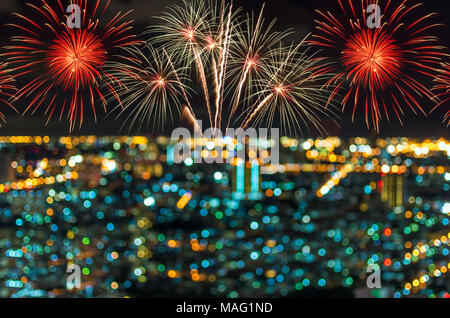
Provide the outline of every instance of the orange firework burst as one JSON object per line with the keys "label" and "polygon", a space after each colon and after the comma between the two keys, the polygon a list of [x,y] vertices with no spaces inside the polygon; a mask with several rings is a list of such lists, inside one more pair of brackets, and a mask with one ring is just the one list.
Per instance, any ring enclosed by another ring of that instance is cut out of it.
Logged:
{"label": "orange firework burst", "polygon": [[[100,100],[106,110],[106,101],[100,85],[104,80],[110,77],[104,68],[105,63],[112,58],[114,49],[139,43],[131,31],[131,22],[125,20],[130,12],[124,14],[119,13],[104,25],[100,24],[109,4],[107,0],[103,6],[101,0],[92,1],[82,0],[59,0],[50,2],[43,0],[36,0],[28,4],[29,14],[14,14],[18,21],[9,25],[14,28],[16,33],[11,39],[11,45],[7,47],[6,56],[16,77],[26,82],[17,93],[17,98],[27,99],[29,105],[25,111],[31,110],[33,113],[43,105],[47,105],[46,112],[49,121],[55,112],[59,113],[59,120],[66,113],[70,123],[70,132],[74,129],[77,122],[81,128],[83,122],[85,105],[90,107],[96,120],[96,100]],[[66,9],[71,7],[75,16],[79,14],[80,26],[69,25]],[[111,85],[105,85],[109,92],[114,91]]]}
{"label": "orange firework burst", "polygon": [[[336,0],[346,19],[328,13],[318,12],[323,20],[315,22],[317,31],[310,44],[320,46],[329,57],[339,57],[333,66],[328,65],[324,67],[324,71],[338,73],[327,83],[335,85],[334,93],[330,96],[330,100],[343,93],[342,106],[353,105],[353,119],[359,106],[364,109],[366,123],[368,127],[372,126],[378,131],[380,122],[384,114],[389,121],[389,113],[394,113],[400,122],[405,113],[405,109],[409,108],[415,113],[426,114],[419,103],[424,99],[436,100],[427,83],[436,75],[436,68],[441,62],[441,58],[444,54],[437,38],[431,35],[430,31],[440,25],[432,23],[432,17],[436,14],[420,15],[415,14],[423,4],[413,4],[407,0],[390,1],[364,0],[355,5],[351,0]],[[366,22],[371,18],[366,11],[370,5],[377,5],[381,9],[380,16],[381,22],[379,27],[370,28]],[[345,19],[349,23],[340,23]]]}
{"label": "orange firework burst", "polygon": [[[12,77],[6,68],[6,64],[2,63],[0,63],[0,102],[7,105],[15,110],[10,101],[16,91],[15,82],[14,78]],[[0,119],[4,120],[4,116],[0,111]]]}

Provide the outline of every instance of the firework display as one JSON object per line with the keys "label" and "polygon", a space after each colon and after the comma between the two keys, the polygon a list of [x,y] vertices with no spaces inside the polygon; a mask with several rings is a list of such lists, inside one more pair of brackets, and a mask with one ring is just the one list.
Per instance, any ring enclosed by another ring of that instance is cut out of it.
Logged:
{"label": "firework display", "polygon": [[[30,111],[34,112],[41,107],[45,107],[45,112],[49,119],[54,116],[61,118],[66,115],[69,121],[71,132],[76,126],[78,122],[81,127],[86,109],[90,109],[96,118],[96,106],[99,101],[106,107],[106,103],[103,92],[99,88],[100,82],[109,76],[104,70],[105,63],[112,58],[113,51],[117,48],[139,43],[132,33],[131,21],[127,21],[129,13],[123,14],[119,13],[109,20],[103,21],[110,1],[100,1],[74,0],[68,1],[60,0],[48,2],[44,0],[39,0],[28,3],[29,12],[23,14],[15,12],[16,22],[8,24],[15,32],[3,55],[9,63],[15,77],[23,80],[24,84],[18,91],[15,97],[20,100],[28,100],[28,105],[25,112]],[[74,16],[79,14],[80,26],[72,26],[65,22],[70,18],[65,9],[71,4]],[[108,86],[109,92],[113,91],[112,87]]]}
{"label": "firework display", "polygon": [[[435,14],[424,14],[419,18],[411,18],[412,15],[423,9],[423,4],[412,1],[383,1],[367,0],[356,3],[350,0],[337,0],[336,3],[341,12],[317,12],[320,16],[316,28],[317,32],[309,43],[321,47],[338,61],[334,66],[325,66],[325,70],[338,72],[329,82],[336,85],[332,98],[341,93],[343,97],[342,108],[351,107],[355,118],[358,107],[363,110],[367,126],[379,130],[379,122],[384,118],[396,117],[400,122],[408,108],[415,113],[425,115],[429,112],[421,107],[421,102],[426,98],[434,100],[435,96],[426,83],[436,76],[444,53],[438,39],[432,32],[440,25],[432,20]],[[379,25],[368,26],[369,15],[366,9],[371,5],[381,9]]]}
{"label": "firework display", "polygon": [[[152,128],[158,122],[164,121],[166,110],[170,110],[169,105],[178,110],[185,106],[189,109],[192,121],[199,121],[201,111],[190,102],[188,87],[192,87],[192,82],[199,82],[208,116],[210,127],[218,129],[227,128],[238,122],[242,128],[247,128],[249,124],[265,123],[270,127],[273,123],[275,114],[280,114],[279,119],[285,132],[295,133],[311,126],[324,133],[320,119],[334,115],[332,106],[327,107],[327,98],[331,93],[331,89],[323,84],[330,78],[328,73],[320,71],[311,51],[302,41],[297,45],[288,45],[282,42],[291,32],[272,32],[274,22],[266,23],[262,16],[264,7],[258,15],[241,16],[239,10],[233,10],[233,5],[220,1],[196,1],[187,1],[181,6],[173,6],[168,13],[159,17],[161,23],[153,26],[148,30],[150,51],[158,50],[158,55],[149,54],[137,47],[132,58],[136,63],[111,63],[111,68],[116,70],[113,77],[122,88],[116,89],[125,111],[121,113],[134,124],[138,116],[141,124],[145,121],[152,123]],[[160,66],[148,68],[148,56],[159,61],[152,62]],[[154,107],[161,110],[157,119],[154,112],[148,110]],[[147,72],[153,73],[150,77],[135,75]],[[242,116],[235,116],[238,110]],[[165,85],[166,81],[173,84]]]}
{"label": "firework display", "polygon": [[[6,101],[27,102],[24,113],[43,110],[48,118],[68,118],[70,131],[81,126],[88,110],[96,121],[98,104],[107,112],[116,112],[130,128],[144,126],[159,130],[166,125],[168,118],[172,122],[180,118],[181,110],[187,107],[192,122],[206,118],[211,128],[246,127],[251,124],[271,126],[278,122],[286,134],[304,133],[309,127],[324,134],[323,120],[336,118],[335,106],[341,103],[343,110],[351,107],[353,119],[363,112],[367,127],[379,131],[381,120],[395,118],[402,122],[409,108],[415,114],[427,115],[429,111],[421,103],[427,100],[440,105],[446,103],[440,99],[449,64],[442,61],[445,50],[433,32],[441,26],[433,13],[417,15],[424,5],[411,0],[383,1],[366,0],[356,4],[349,0],[336,0],[336,10],[325,12],[317,11],[316,31],[298,43],[291,43],[293,30],[277,31],[275,20],[269,21],[264,17],[265,4],[258,12],[246,13],[231,1],[211,0],[184,1],[179,5],[171,5],[142,36],[145,44],[134,34],[129,12],[110,15],[110,1],[62,0],[51,2],[36,0],[28,3],[23,13],[13,13],[14,19],[6,25],[13,33],[1,54],[9,65],[11,76],[18,80],[18,91]],[[429,83],[438,76],[441,84],[434,91]],[[369,25],[373,14],[377,20],[375,25]],[[203,96],[202,107],[196,96]]]}

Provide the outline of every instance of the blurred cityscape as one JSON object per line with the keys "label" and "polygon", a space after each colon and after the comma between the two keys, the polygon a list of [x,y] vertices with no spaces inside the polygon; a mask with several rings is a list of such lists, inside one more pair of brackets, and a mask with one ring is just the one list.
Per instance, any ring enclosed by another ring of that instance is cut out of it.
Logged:
{"label": "blurred cityscape", "polygon": [[[443,139],[415,140],[406,138],[372,139],[361,138],[281,139],[279,165],[263,165],[252,153],[248,162],[235,161],[231,164],[196,164],[192,158],[186,158],[183,164],[173,163],[173,145],[168,137],[0,137],[0,297],[363,297],[449,297],[450,191],[450,174],[449,169],[450,141]],[[204,139],[202,152],[192,154],[204,158],[233,155],[239,146],[234,139],[223,140],[226,151],[217,151],[213,142]],[[67,288],[67,268],[72,263],[81,268],[81,288]],[[368,266],[381,271],[381,289],[369,289],[366,283]]]}

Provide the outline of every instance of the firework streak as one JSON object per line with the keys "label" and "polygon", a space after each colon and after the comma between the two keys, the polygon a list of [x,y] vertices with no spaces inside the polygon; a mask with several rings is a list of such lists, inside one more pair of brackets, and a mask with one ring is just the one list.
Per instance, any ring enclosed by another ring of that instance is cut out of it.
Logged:
{"label": "firework streak", "polygon": [[[13,99],[14,95],[14,94],[17,90],[15,86],[15,81],[13,77],[7,68],[7,65],[3,63],[0,63],[0,103],[5,104],[17,111],[11,103],[11,99]],[[0,119],[4,121],[4,116],[0,111]]]}
{"label": "firework streak", "polygon": [[443,122],[447,122],[447,126],[450,126],[450,111],[448,105],[450,98],[450,63],[442,63],[442,70],[440,70],[441,74],[436,79],[437,84],[435,85],[434,90],[438,92],[437,96],[441,101],[435,108],[441,107],[447,104],[447,111]]}

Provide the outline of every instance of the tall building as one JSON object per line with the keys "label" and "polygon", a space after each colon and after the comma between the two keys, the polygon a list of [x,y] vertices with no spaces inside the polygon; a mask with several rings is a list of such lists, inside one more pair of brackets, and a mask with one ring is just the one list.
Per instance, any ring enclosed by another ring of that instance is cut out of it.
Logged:
{"label": "tall building", "polygon": [[257,200],[261,198],[261,173],[259,161],[257,159],[253,159],[253,160],[245,162],[239,161],[233,166],[233,195],[236,199],[240,199]]}
{"label": "tall building", "polygon": [[1,151],[0,154],[0,183],[2,183],[8,181],[15,181],[15,172],[11,165],[11,158],[10,154],[6,151]]}
{"label": "tall building", "polygon": [[389,206],[393,208],[395,207],[399,207],[403,205],[404,189],[404,178],[402,174],[387,174],[382,177],[383,186],[381,196],[382,201],[388,203]]}

